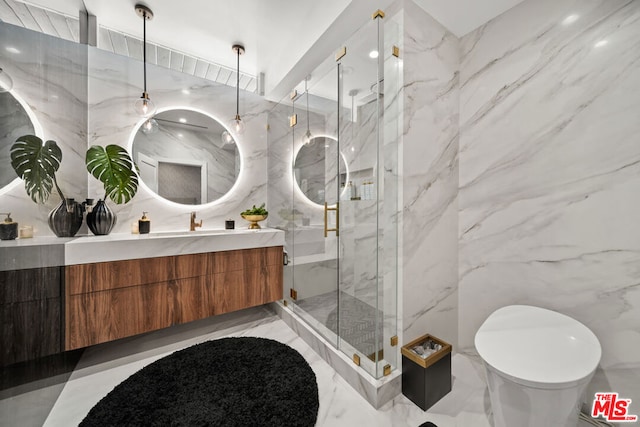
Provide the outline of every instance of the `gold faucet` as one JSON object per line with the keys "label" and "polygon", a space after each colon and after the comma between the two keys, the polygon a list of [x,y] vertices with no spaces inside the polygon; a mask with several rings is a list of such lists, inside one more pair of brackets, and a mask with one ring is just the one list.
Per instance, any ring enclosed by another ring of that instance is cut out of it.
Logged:
{"label": "gold faucet", "polygon": [[196,212],[191,212],[190,217],[190,231],[195,231],[196,227],[202,227],[202,220],[201,220],[198,222],[195,221],[196,217]]}

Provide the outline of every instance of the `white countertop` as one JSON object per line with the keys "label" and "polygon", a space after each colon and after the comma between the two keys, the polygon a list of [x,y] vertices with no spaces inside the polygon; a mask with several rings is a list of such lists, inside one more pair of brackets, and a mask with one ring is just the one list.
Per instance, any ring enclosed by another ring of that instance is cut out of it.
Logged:
{"label": "white countertop", "polygon": [[153,232],[149,234],[111,234],[104,236],[84,236],[69,238],[47,237],[36,237],[28,239],[19,239],[8,241],[0,241],[0,271],[77,264],[189,254],[285,245],[284,231],[264,228],[258,230],[240,229],[230,230],[220,229],[168,232]]}

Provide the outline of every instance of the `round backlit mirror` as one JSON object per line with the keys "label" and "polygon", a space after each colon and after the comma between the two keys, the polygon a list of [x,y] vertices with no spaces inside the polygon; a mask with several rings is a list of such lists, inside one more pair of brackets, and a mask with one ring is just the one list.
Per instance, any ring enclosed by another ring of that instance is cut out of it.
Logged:
{"label": "round backlit mirror", "polygon": [[[326,136],[319,136],[311,139],[308,144],[303,144],[297,152],[293,168],[294,177],[299,190],[312,202],[322,205],[327,201],[331,201],[332,197],[326,197],[328,192],[335,191],[339,188],[344,192],[344,185],[347,180],[345,159],[338,151],[338,143],[334,138]],[[335,167],[339,161],[339,172]]]}
{"label": "round backlit mirror", "polygon": [[240,170],[241,160],[236,144],[222,124],[212,117],[199,111],[184,109],[172,109],[158,113],[149,121],[143,122],[136,132],[133,140],[131,152],[139,168],[141,181],[152,191],[164,199],[180,204],[193,205],[206,204],[219,199],[229,192],[237,180]]}
{"label": "round backlit mirror", "polygon": [[11,166],[10,152],[10,148],[19,137],[28,134],[32,135],[36,134],[36,129],[32,120],[24,105],[10,92],[0,92],[0,165],[0,189],[19,179]]}

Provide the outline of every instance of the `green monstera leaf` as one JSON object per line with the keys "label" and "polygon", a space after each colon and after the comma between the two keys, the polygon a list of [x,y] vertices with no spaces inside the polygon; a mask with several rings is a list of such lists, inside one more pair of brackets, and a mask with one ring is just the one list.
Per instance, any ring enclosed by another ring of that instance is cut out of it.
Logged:
{"label": "green monstera leaf", "polygon": [[138,188],[138,176],[136,172],[137,169],[135,164],[125,149],[117,145],[108,145],[105,147],[93,145],[86,152],[86,162],[87,170],[95,177],[103,183],[105,191],[105,199],[108,197],[117,204],[121,204],[126,203],[132,199],[136,193]]}
{"label": "green monstera leaf", "polygon": [[65,199],[57,184],[55,174],[59,168],[62,160],[62,152],[55,141],[49,140],[43,143],[42,139],[34,135],[25,135],[18,138],[10,149],[11,164],[18,177],[24,180],[27,193],[35,203],[44,203],[48,198],[54,186],[59,193],[61,198]]}

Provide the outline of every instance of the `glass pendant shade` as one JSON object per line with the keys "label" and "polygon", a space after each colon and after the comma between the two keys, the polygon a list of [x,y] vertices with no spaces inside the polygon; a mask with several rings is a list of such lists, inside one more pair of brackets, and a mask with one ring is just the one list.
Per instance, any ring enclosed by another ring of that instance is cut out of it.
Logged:
{"label": "glass pendant shade", "polygon": [[221,135],[221,138],[223,145],[227,145],[235,143],[235,142],[232,136],[229,132],[225,130]]}
{"label": "glass pendant shade", "polygon": [[151,118],[144,122],[141,128],[143,133],[148,134],[152,134],[157,132],[159,128],[158,122],[155,119]]}
{"label": "glass pendant shade", "polygon": [[2,92],[6,92],[10,91],[13,87],[13,82],[10,76],[1,68],[0,69],[0,93]]}
{"label": "glass pendant shade", "polygon": [[135,111],[139,116],[147,118],[153,116],[156,111],[156,107],[154,103],[150,99],[146,93],[144,93],[140,98],[135,101],[134,107]]}
{"label": "glass pendant shade", "polygon": [[312,138],[312,134],[308,128],[307,129],[303,137],[303,144],[307,145],[311,142]]}
{"label": "glass pendant shade", "polygon": [[231,120],[229,124],[232,130],[237,134],[243,134],[244,132],[245,127],[244,123],[238,114],[235,118]]}

